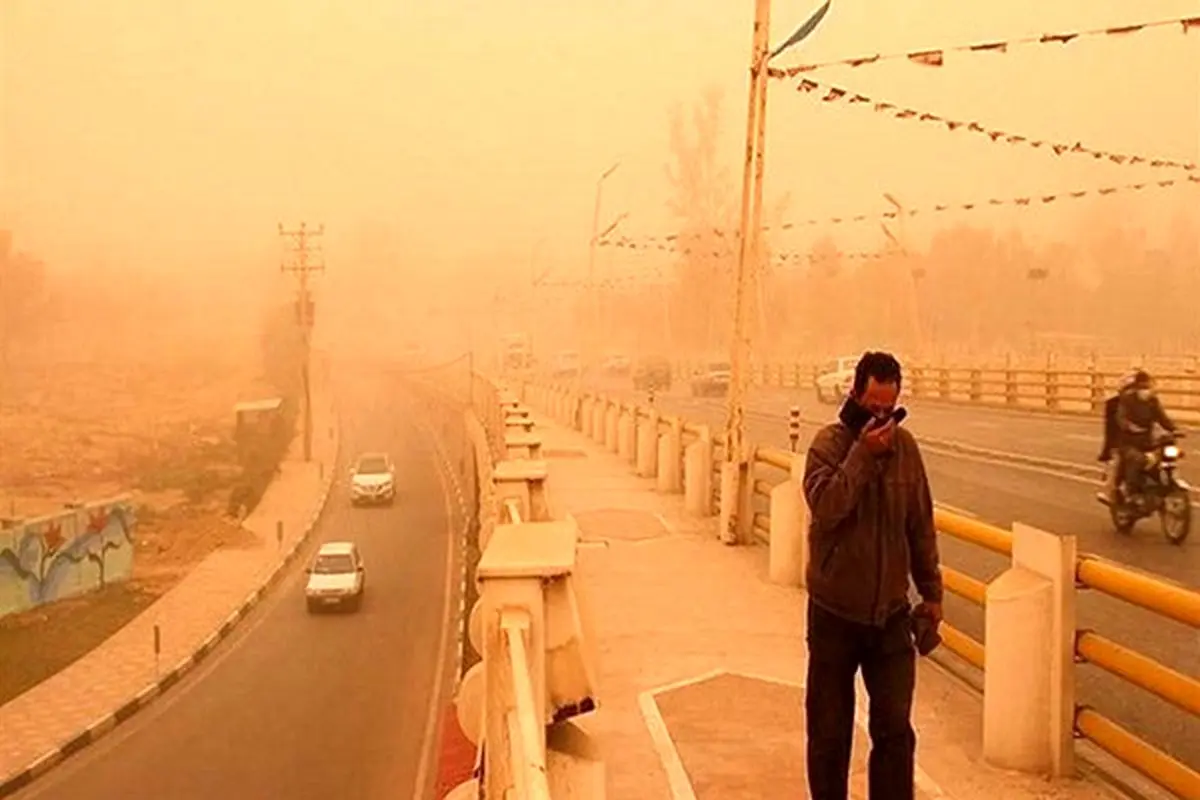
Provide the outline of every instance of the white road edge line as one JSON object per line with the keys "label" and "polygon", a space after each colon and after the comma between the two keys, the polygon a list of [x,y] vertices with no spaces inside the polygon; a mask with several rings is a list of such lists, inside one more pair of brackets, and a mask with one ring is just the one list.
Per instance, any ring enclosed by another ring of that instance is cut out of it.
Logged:
{"label": "white road edge line", "polygon": [[[449,501],[449,486],[443,469],[438,469],[437,474],[443,490],[443,498],[447,514],[447,525],[446,564],[444,585],[442,623],[439,635],[433,689],[419,757],[417,773],[412,795],[414,800],[424,800],[426,793],[425,789],[430,780],[431,760],[434,754],[435,738],[442,709],[442,679],[446,668],[449,640],[450,617],[454,606],[451,602],[450,595],[453,589],[455,554],[454,540],[455,529],[452,511]],[[438,442],[432,430],[424,425],[426,434],[431,437],[431,442]],[[437,459],[442,460],[440,451],[435,453]]]}
{"label": "white road edge line", "polygon": [[640,693],[638,697],[638,702],[648,732],[661,761],[666,774],[669,790],[673,800],[697,800],[694,788],[659,710],[652,690]]}

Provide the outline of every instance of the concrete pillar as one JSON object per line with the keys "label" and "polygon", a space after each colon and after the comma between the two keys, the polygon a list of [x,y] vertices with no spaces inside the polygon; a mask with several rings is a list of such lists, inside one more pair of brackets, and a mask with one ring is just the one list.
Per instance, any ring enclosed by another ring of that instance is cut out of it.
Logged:
{"label": "concrete pillar", "polygon": [[712,441],[707,439],[701,439],[686,447],[684,462],[684,479],[685,509],[690,514],[701,517],[711,516],[712,510]]}
{"label": "concrete pillar", "polygon": [[620,459],[633,465],[636,459],[636,422],[635,417],[637,413],[636,409],[625,408],[619,412],[618,423],[618,455]]}
{"label": "concrete pillar", "polygon": [[[514,783],[508,747],[501,744],[508,740],[507,716],[515,704],[511,680],[507,676],[509,669],[507,647],[500,625],[501,614],[505,609],[516,608],[527,610],[533,621],[528,637],[527,650],[535,704],[539,719],[544,719],[546,692],[544,625],[545,614],[542,590],[542,578],[536,574],[529,577],[517,577],[516,570],[497,571],[497,576],[482,575],[483,633],[483,650],[481,654],[485,678],[485,741],[502,745],[485,747],[486,771],[486,797],[502,797]],[[486,556],[480,561],[479,570],[483,574],[486,560]],[[501,538],[499,528],[493,546]]]}
{"label": "concrete pillar", "polygon": [[651,411],[648,415],[641,417],[638,422],[637,429],[636,454],[636,472],[638,476],[646,478],[656,477],[659,449],[659,441],[658,432],[659,420],[657,412]]}
{"label": "concrete pillar", "polygon": [[610,403],[606,410],[603,437],[603,443],[606,449],[612,453],[616,453],[618,449],[618,425],[620,410],[619,405]]}
{"label": "concrete pillar", "polygon": [[774,487],[770,495],[769,572],[770,581],[780,585],[804,587],[808,555],[808,539],[810,515],[803,492],[802,482],[804,458],[796,453],[792,458],[792,467],[789,479]]}
{"label": "concrete pillar", "polygon": [[592,438],[593,399],[585,395],[581,400],[580,421],[580,432],[586,437]]}
{"label": "concrete pillar", "polygon": [[[747,544],[751,541],[753,529],[753,454],[749,458],[738,463],[723,461],[721,465],[720,479],[718,535],[729,544]],[[736,527],[731,537],[728,533],[731,517]]]}
{"label": "concrete pillar", "polygon": [[608,414],[607,411],[607,401],[603,399],[597,399],[593,407],[591,438],[599,444],[603,444],[605,439],[606,422]]}
{"label": "concrete pillar", "polygon": [[679,493],[683,491],[683,478],[682,469],[683,459],[682,436],[682,424],[677,416],[671,420],[669,428],[659,439],[658,448],[658,470],[656,488],[661,493]]}
{"label": "concrete pillar", "polygon": [[1073,735],[1075,703],[1074,666],[1076,537],[1048,533],[1020,523],[1013,523],[1012,567],[989,584],[986,596],[985,620],[986,660],[984,696],[983,752],[985,760],[1001,768],[1060,777],[1070,776],[1074,769]]}

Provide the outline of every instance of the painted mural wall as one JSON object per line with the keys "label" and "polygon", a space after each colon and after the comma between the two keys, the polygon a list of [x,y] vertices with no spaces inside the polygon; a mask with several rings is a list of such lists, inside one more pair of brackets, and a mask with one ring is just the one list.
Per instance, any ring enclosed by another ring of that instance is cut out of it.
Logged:
{"label": "painted mural wall", "polygon": [[128,578],[132,572],[136,521],[133,507],[126,496],[82,505],[55,515],[31,519],[0,531],[0,617],[96,589]]}

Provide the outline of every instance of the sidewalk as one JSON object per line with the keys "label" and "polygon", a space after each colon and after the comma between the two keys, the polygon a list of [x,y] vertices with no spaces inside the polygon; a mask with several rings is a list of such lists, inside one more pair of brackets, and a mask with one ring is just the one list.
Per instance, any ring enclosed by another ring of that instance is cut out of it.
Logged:
{"label": "sidewalk", "polygon": [[[243,523],[259,540],[249,548],[217,550],[202,561],[179,583],[147,609],[90,653],[0,708],[0,798],[54,766],[62,758],[86,746],[145,705],[188,670],[225,636],[259,599],[265,586],[306,538],[320,512],[334,476],[338,443],[336,418],[327,381],[314,380],[312,462],[304,463],[300,435],[294,440],[277,479],[268,487],[258,507]],[[156,628],[159,634],[160,652],[155,654]],[[277,542],[277,524],[281,522],[283,537]]]}
{"label": "sidewalk", "polygon": [[[804,765],[803,688],[805,661],[803,591],[769,584],[765,547],[727,547],[717,540],[715,520],[686,517],[682,497],[655,493],[652,480],[634,477],[631,467],[581,435],[554,423],[537,409],[535,415],[549,469],[548,492],[555,518],[573,514],[581,527],[578,573],[599,645],[599,712],[579,720],[604,747],[610,798],[697,798],[701,800],[766,800],[807,796]],[[918,797],[1074,800],[1119,796],[1101,785],[1079,781],[1060,784],[992,769],[980,761],[982,699],[933,663],[921,660],[914,720],[918,734]],[[860,683],[860,722],[852,771],[852,798],[865,798],[865,698]]]}

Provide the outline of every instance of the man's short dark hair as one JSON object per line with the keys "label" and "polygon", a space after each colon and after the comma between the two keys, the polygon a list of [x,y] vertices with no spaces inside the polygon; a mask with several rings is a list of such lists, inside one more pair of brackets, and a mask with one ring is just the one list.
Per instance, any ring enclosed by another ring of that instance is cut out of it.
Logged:
{"label": "man's short dark hair", "polygon": [[902,382],[902,372],[900,363],[892,354],[880,351],[868,351],[863,354],[856,366],[853,387],[854,396],[860,396],[866,388],[870,379],[874,378],[877,383],[894,383],[900,389]]}

